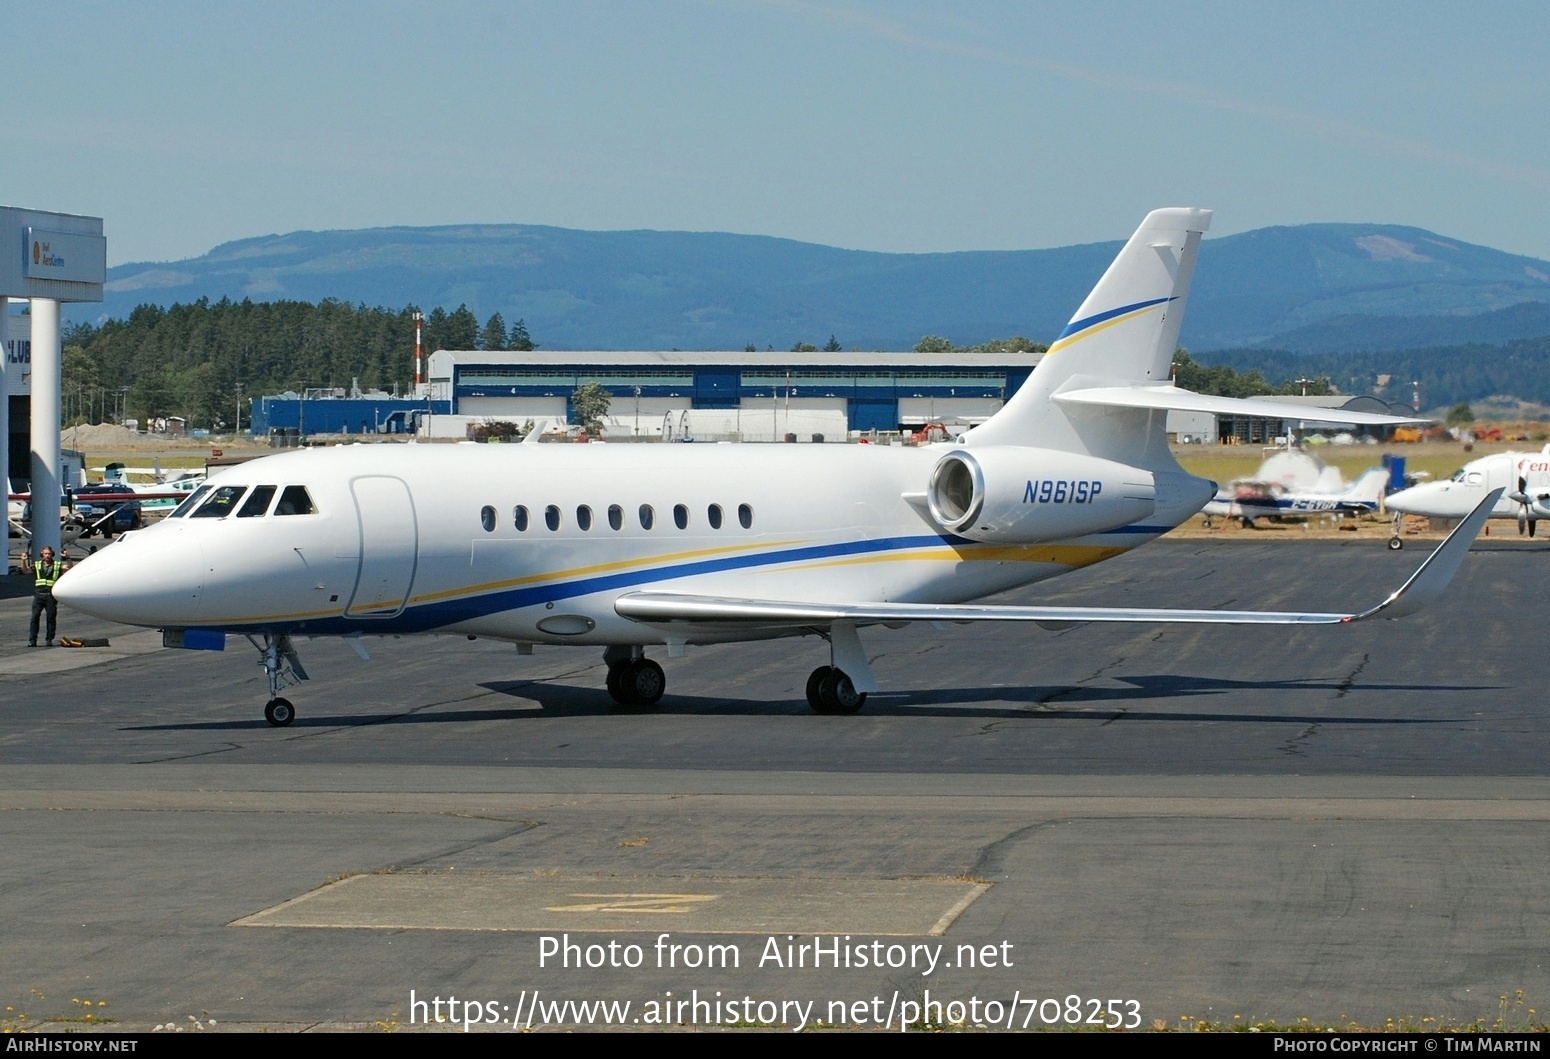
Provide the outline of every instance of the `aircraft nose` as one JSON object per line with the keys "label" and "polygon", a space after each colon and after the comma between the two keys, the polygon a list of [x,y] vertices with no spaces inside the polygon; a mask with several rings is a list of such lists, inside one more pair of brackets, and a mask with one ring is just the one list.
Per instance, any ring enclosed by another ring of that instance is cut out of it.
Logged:
{"label": "aircraft nose", "polygon": [[1429,483],[1411,488],[1392,495],[1385,500],[1385,506],[1390,511],[1435,517],[1462,517],[1468,514],[1479,500],[1480,496],[1452,489],[1448,483]]}
{"label": "aircraft nose", "polygon": [[129,624],[151,626],[186,624],[196,620],[201,591],[201,564],[196,550],[186,546],[173,555],[136,535],[130,535],[67,571],[55,585],[54,594],[59,602],[93,616]]}

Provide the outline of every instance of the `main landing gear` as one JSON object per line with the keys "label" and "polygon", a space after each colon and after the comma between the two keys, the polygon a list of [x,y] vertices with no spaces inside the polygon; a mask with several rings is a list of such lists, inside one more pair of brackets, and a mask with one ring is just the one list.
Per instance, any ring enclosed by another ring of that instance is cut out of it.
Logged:
{"label": "main landing gear", "polygon": [[265,633],[262,644],[251,635],[247,638],[260,653],[260,664],[265,670],[269,688],[270,698],[264,709],[265,720],[273,727],[286,727],[295,719],[295,708],[289,700],[278,695],[282,688],[296,685],[309,678],[301,664],[289,636]]}
{"label": "main landing gear", "polygon": [[855,714],[865,703],[868,692],[878,688],[854,624],[847,621],[836,621],[826,630],[816,630],[828,640],[830,648],[830,664],[813,670],[806,683],[806,697],[812,709],[819,714],[830,715]]}
{"label": "main landing gear", "polygon": [[832,666],[821,666],[813,671],[806,683],[806,697],[814,712],[828,715],[857,713],[865,703],[868,694],[856,690],[852,678],[839,668]]}
{"label": "main landing gear", "polygon": [[604,660],[608,667],[606,686],[611,697],[619,705],[628,708],[642,708],[656,704],[663,696],[666,686],[665,674],[660,665],[645,657],[643,646],[609,646],[604,653]]}
{"label": "main landing gear", "polygon": [[[814,627],[807,631],[824,637],[830,645],[830,664],[813,670],[806,683],[806,698],[815,713],[829,715],[854,714],[864,706],[869,692],[877,690],[875,678],[853,622],[839,619],[827,627]],[[666,687],[665,675],[659,664],[645,657],[645,647],[638,645],[612,645],[605,648],[602,659],[607,667],[606,688],[614,702],[628,710],[652,706],[662,698]]]}

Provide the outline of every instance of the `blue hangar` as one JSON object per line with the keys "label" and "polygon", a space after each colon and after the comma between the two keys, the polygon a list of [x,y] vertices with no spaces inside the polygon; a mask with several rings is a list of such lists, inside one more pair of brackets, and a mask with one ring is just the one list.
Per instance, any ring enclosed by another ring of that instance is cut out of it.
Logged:
{"label": "blue hangar", "polygon": [[570,397],[578,386],[595,381],[612,394],[611,416],[659,419],[666,413],[688,409],[768,413],[774,406],[805,411],[844,412],[849,431],[899,431],[938,421],[977,421],[989,416],[1022,384],[1043,354],[1034,353],[766,352],[698,352],[676,351],[606,352],[535,351],[515,353],[438,350],[429,357],[428,398],[447,402],[454,414],[511,420],[572,419]]}

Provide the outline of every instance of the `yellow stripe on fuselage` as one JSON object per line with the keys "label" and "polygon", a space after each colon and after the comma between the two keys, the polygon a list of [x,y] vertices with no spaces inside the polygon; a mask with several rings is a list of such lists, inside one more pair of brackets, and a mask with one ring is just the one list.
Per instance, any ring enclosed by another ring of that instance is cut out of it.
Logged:
{"label": "yellow stripe on fuselage", "polygon": [[476,585],[466,586],[410,597],[410,605],[548,582],[576,579],[670,563],[734,555],[771,547],[780,548],[800,547],[812,543],[805,539],[796,539],[773,545],[755,543],[651,555],[635,558],[541,573]]}
{"label": "yellow stripe on fuselage", "polygon": [[1042,545],[1012,545],[945,544],[941,547],[842,557],[800,564],[786,569],[816,569],[895,561],[1013,562],[1054,564],[1077,569],[1123,554],[1129,549],[1110,546]]}
{"label": "yellow stripe on fuselage", "polygon": [[[1126,553],[1127,547],[1059,544],[997,545],[968,542],[944,543],[939,546],[864,554],[809,561],[781,561],[778,550],[771,554],[768,566],[786,572],[897,562],[1009,562],[1051,564],[1077,569]],[[538,574],[476,585],[467,585],[412,597],[405,605],[470,597],[502,589],[569,580],[668,563],[749,552],[763,548],[785,549],[809,544],[809,540],[797,539],[774,544],[751,544],[667,553]],[[279,623],[341,617],[341,610],[212,619],[211,625]],[[372,609],[398,609],[398,600],[384,600],[368,604],[351,605],[358,617],[370,618]],[[675,576],[671,571],[663,571],[664,581]]]}

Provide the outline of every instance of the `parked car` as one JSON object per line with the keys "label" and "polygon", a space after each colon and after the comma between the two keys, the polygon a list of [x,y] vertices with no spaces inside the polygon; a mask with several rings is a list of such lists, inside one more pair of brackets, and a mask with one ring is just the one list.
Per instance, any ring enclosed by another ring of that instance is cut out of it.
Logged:
{"label": "parked car", "polygon": [[86,527],[81,536],[88,537],[97,533],[107,536],[139,528],[144,525],[141,501],[136,500],[94,499],[98,497],[122,496],[128,491],[126,486],[105,483],[85,486],[75,491],[75,511]]}

